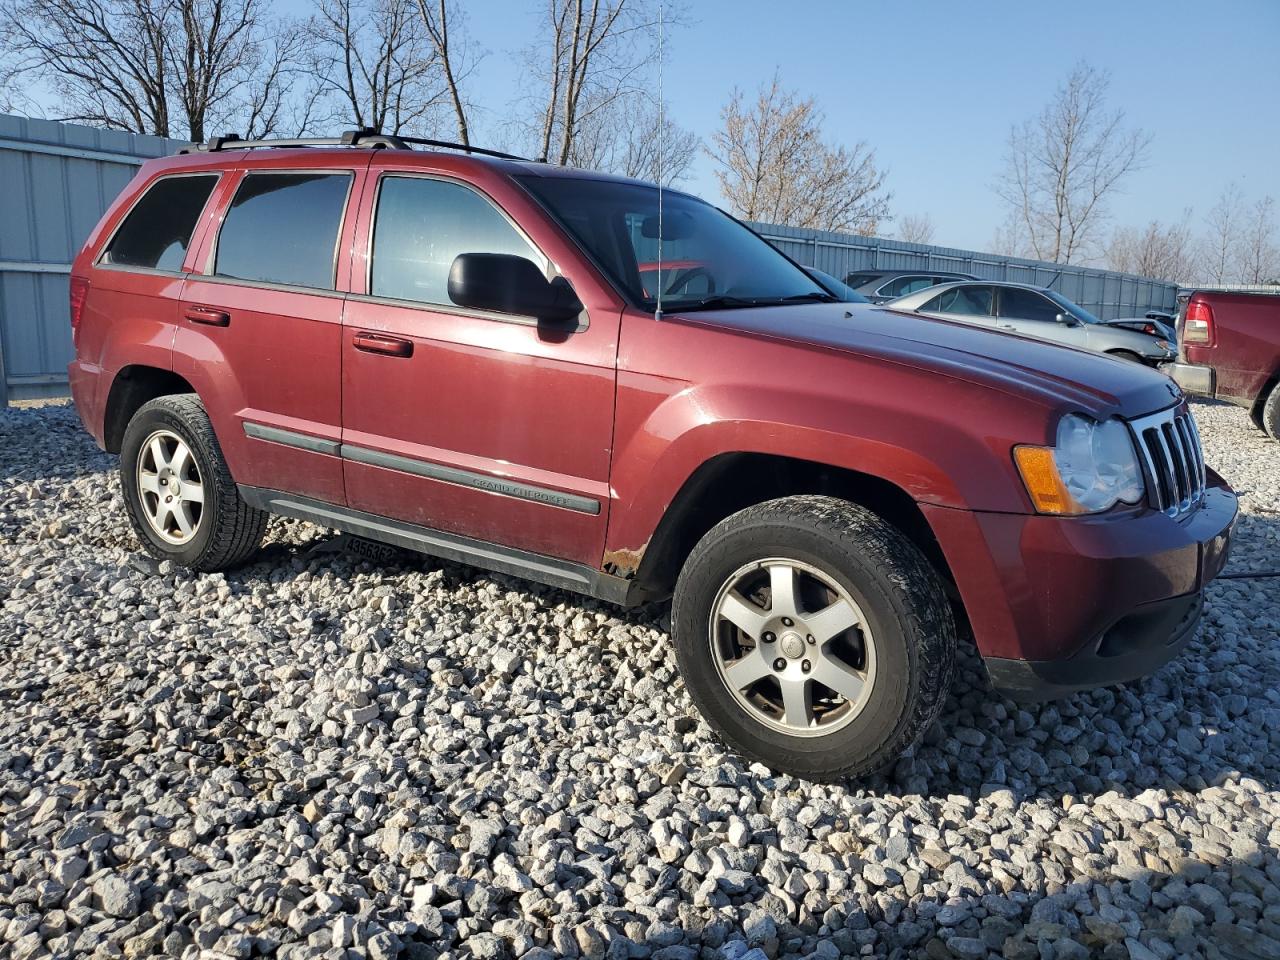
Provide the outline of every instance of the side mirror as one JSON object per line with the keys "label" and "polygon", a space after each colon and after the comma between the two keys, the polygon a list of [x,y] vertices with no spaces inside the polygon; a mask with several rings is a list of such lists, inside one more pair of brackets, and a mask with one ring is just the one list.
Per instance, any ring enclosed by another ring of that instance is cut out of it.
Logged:
{"label": "side mirror", "polygon": [[1055,319],[1057,323],[1072,327],[1078,326],[1081,322],[1070,314],[1065,312],[1061,312],[1056,315]]}
{"label": "side mirror", "polygon": [[541,323],[561,325],[575,321],[584,308],[568,282],[560,276],[549,282],[541,270],[529,259],[515,255],[486,253],[465,253],[457,256],[451,266],[448,281],[448,293],[452,301],[459,306],[535,318]]}

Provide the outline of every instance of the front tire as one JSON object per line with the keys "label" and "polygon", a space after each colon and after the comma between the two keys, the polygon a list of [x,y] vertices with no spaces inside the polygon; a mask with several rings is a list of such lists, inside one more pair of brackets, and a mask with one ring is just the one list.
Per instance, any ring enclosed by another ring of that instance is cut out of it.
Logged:
{"label": "front tire", "polygon": [[867,776],[884,768],[914,744],[939,715],[950,683],[956,646],[955,627],[940,579],[918,548],[893,526],[864,507],[832,497],[799,496],[773,500],[746,509],[717,524],[695,547],[677,580],[672,609],[673,635],[682,676],[696,705],[725,742],[739,753],[781,771],[818,781]]}
{"label": "front tire", "polygon": [[240,565],[259,548],[268,515],[244,503],[229,472],[206,411],[196,394],[162,396],[143,405],[128,423],[123,439],[120,458],[121,488],[130,522],[143,547],[154,557],[207,573]]}

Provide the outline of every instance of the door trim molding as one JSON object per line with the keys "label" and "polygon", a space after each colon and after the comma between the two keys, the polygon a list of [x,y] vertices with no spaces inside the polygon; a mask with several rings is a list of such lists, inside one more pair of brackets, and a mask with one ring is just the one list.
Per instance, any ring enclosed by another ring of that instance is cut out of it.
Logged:
{"label": "door trim molding", "polygon": [[309,452],[339,456],[341,444],[337,441],[326,439],[252,421],[243,421],[243,432],[249,437],[305,450]]}
{"label": "door trim molding", "polygon": [[308,521],[321,526],[391,544],[410,550],[580,593],[623,606],[634,606],[643,599],[635,582],[616,577],[585,565],[412,524],[293,494],[245,485],[238,485],[239,496],[250,506],[276,514]]}
{"label": "door trim molding", "polygon": [[386,453],[361,446],[343,443],[341,447],[341,457],[362,464],[409,473],[427,478],[591,515],[599,515],[601,508],[600,502],[592,498],[467,470],[395,454]]}
{"label": "door trim molding", "polygon": [[281,444],[316,453],[338,456],[356,463],[404,472],[431,479],[591,515],[600,515],[601,502],[594,498],[404,456],[385,452],[358,445],[341,443],[277,427],[246,420],[243,424],[244,433],[249,437]]}

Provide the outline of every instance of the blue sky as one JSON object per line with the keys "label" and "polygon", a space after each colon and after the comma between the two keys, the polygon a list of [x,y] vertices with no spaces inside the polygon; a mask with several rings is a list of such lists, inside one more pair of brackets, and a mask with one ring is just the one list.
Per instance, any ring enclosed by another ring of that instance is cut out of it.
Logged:
{"label": "blue sky", "polygon": [[[1121,0],[1054,3],[1005,0],[860,0],[856,2],[782,3],[759,0],[690,0],[691,25],[669,32],[665,91],[672,119],[706,138],[718,126],[720,109],[735,85],[751,91],[777,69],[785,85],[818,99],[832,141],[871,143],[888,173],[895,214],[928,214],[936,226],[935,243],[972,248],[986,247],[1003,216],[989,186],[997,177],[1010,124],[1035,115],[1079,58],[1111,73],[1111,103],[1154,137],[1149,161],[1111,205],[1116,224],[1178,219],[1187,206],[1198,220],[1232,179],[1248,198],[1280,194],[1280,0]],[[465,0],[471,36],[488,53],[471,77],[471,95],[487,108],[479,126],[483,135],[521,90],[521,65],[511,54],[530,41],[542,5],[534,0]],[[700,156],[688,187],[711,200],[718,194],[709,159]]]}

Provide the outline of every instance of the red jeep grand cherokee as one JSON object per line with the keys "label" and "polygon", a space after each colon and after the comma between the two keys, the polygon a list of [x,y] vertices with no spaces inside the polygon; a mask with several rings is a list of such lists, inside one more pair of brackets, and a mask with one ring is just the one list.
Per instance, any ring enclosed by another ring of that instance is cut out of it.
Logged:
{"label": "red jeep grand cherokee", "polygon": [[[814,779],[867,774],[893,761],[937,716],[949,686],[959,620],[969,625],[997,690],[1037,698],[1142,676],[1176,655],[1195,632],[1205,584],[1222,569],[1237,508],[1233,491],[1204,465],[1195,424],[1176,385],[1139,365],[966,325],[834,302],[800,267],[730,217],[689,195],[651,185],[496,156],[413,150],[402,139],[358,133],[324,146],[213,141],[185,155],[150,161],[100,222],[74,264],[70,298],[78,355],[69,372],[82,421],[103,448],[120,454],[124,502],[139,539],[152,554],[207,571],[245,562],[273,512],[627,605],[673,596],[673,638],[687,689],[710,723],[741,754]],[[662,260],[698,266],[662,283],[641,281],[641,267]]]}

